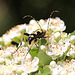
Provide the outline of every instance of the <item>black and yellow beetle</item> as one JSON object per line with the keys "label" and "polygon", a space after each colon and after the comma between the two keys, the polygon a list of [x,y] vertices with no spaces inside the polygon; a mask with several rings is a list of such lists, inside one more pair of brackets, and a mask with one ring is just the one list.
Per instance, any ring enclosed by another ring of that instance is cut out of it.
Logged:
{"label": "black and yellow beetle", "polygon": [[[40,25],[38,21],[36,21],[40,27],[40,29],[35,30],[37,31],[32,31],[34,32],[30,34],[28,33],[23,33],[22,36],[21,41],[19,46],[15,52],[13,54],[16,52],[17,52],[17,51],[20,47],[22,44],[23,37],[24,35],[28,36],[29,45],[30,44],[31,44],[30,48],[28,50],[27,54],[25,55],[27,55],[37,40],[41,38],[46,38],[47,36],[47,44],[48,46],[49,36],[49,28],[50,18],[47,26],[47,30],[43,30]],[[34,19],[32,16],[28,15],[24,16],[24,18],[29,17],[33,18]],[[58,12],[59,11],[55,11],[51,12],[50,19],[51,17],[54,12]],[[34,41],[33,42],[33,40],[34,40]]]}

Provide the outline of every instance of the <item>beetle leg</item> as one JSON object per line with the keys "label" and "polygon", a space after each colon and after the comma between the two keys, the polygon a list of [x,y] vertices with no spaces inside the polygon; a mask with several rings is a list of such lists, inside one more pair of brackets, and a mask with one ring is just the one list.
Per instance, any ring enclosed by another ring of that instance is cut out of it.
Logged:
{"label": "beetle leg", "polygon": [[49,32],[48,30],[46,35],[47,39],[47,42],[46,47],[47,45],[47,50],[49,50],[49,46],[48,48],[49,43],[49,39],[50,35],[49,36]]}
{"label": "beetle leg", "polygon": [[49,34],[49,30],[47,36],[48,34],[47,43],[48,45],[49,43],[49,36],[50,38]]}
{"label": "beetle leg", "polygon": [[[33,41],[36,42],[38,40],[36,39]],[[36,43],[35,42],[36,47],[38,47]]]}
{"label": "beetle leg", "polygon": [[12,54],[16,53],[22,44],[22,42],[24,35],[29,36],[29,34],[27,33],[23,33],[22,36],[19,47],[18,47],[14,53]]}
{"label": "beetle leg", "polygon": [[28,51],[25,56],[25,60],[27,55],[28,54],[35,43],[36,47],[37,45],[35,42],[40,39],[34,39],[36,40],[32,41],[30,48],[29,47]]}
{"label": "beetle leg", "polygon": [[33,40],[32,43],[29,49],[28,50],[28,51],[25,56],[25,60],[27,55],[28,54],[35,43]]}

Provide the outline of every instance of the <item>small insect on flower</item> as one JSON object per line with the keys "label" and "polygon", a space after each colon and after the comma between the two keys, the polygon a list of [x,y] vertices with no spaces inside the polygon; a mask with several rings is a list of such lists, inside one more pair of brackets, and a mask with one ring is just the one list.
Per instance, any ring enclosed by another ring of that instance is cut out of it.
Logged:
{"label": "small insect on flower", "polygon": [[[22,44],[23,37],[24,35],[28,36],[28,37],[29,44],[31,44],[30,48],[29,48],[27,53],[25,57],[26,57],[29,52],[33,46],[36,42],[38,40],[41,38],[47,38],[47,44],[48,46],[49,36],[49,29],[50,19],[52,15],[54,12],[59,12],[55,10],[56,11],[51,12],[50,16],[47,27],[47,30],[42,29],[42,28],[39,23],[40,22],[36,21],[40,28],[41,29],[38,29],[34,31],[32,31],[34,32],[30,34],[28,33],[23,33],[22,36],[21,41],[19,46],[15,52],[13,54],[18,51],[18,50]],[[22,18],[30,17],[34,19],[35,21],[35,18],[31,17],[33,16],[27,15]]]}

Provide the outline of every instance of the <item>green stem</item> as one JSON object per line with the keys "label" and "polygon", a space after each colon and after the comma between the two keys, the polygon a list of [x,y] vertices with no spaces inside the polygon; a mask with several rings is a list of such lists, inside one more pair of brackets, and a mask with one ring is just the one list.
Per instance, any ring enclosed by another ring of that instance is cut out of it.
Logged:
{"label": "green stem", "polygon": [[65,53],[64,58],[63,56],[63,61],[64,61],[68,52],[70,48],[69,47]]}

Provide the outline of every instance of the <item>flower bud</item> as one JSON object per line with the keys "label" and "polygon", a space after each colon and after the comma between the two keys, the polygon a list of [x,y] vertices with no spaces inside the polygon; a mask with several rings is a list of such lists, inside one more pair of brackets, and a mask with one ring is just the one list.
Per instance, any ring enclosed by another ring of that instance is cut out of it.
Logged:
{"label": "flower bud", "polygon": [[4,58],[0,58],[0,64],[4,63],[5,62]]}
{"label": "flower bud", "polygon": [[72,43],[75,43],[75,35],[72,35],[70,39],[71,44]]}
{"label": "flower bud", "polygon": [[65,42],[65,46],[67,50],[71,48],[71,43],[67,42],[66,44]]}
{"label": "flower bud", "polygon": [[32,20],[28,23],[32,25],[38,23],[34,20]]}
{"label": "flower bud", "polygon": [[47,48],[43,45],[41,45],[40,48],[42,50],[46,49]]}
{"label": "flower bud", "polygon": [[11,53],[7,51],[5,54],[6,57],[11,57]]}
{"label": "flower bud", "polygon": [[22,68],[18,68],[16,72],[18,75],[22,75],[20,74],[24,72],[23,71]]}
{"label": "flower bud", "polygon": [[75,52],[73,51],[71,51],[70,54],[71,57],[74,58],[75,58]]}
{"label": "flower bud", "polygon": [[56,66],[56,62],[55,61],[51,61],[50,64],[50,66],[55,67]]}
{"label": "flower bud", "polygon": [[54,34],[54,39],[58,42],[60,40],[61,36],[62,35],[58,32]]}

